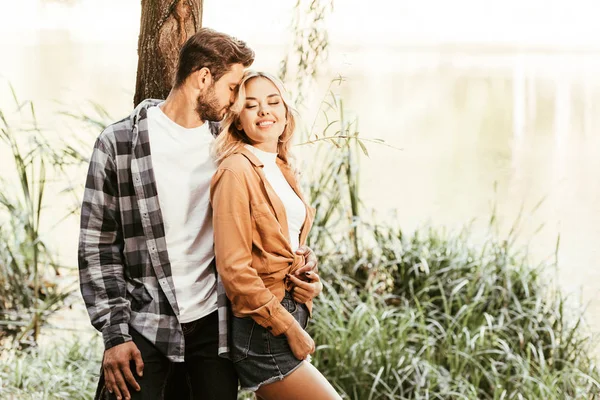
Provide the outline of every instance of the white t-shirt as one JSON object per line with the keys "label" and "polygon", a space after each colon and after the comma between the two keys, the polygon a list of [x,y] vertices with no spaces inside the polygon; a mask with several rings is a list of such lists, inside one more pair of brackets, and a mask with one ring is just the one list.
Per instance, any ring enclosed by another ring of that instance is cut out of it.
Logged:
{"label": "white t-shirt", "polygon": [[288,226],[292,251],[296,251],[299,247],[300,233],[306,217],[306,209],[304,204],[287,181],[276,163],[277,153],[269,153],[256,148],[250,145],[245,146],[264,164],[263,171],[267,180],[284,205]]}
{"label": "white t-shirt", "polygon": [[160,108],[162,104],[148,109],[148,128],[152,162],[158,193],[159,202],[165,228],[167,247],[179,310],[181,323],[192,322],[209,314],[217,309],[217,296],[215,271],[210,265],[215,256],[212,220],[212,210],[210,204],[210,182],[216,170],[216,164],[211,154],[211,146],[214,140],[207,123],[199,127],[188,129],[177,124],[166,116]]}

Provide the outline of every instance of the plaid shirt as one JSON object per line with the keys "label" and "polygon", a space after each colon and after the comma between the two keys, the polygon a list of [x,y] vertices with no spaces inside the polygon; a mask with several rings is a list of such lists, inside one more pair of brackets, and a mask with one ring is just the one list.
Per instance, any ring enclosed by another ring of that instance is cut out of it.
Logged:
{"label": "plaid shirt", "polygon": [[[93,326],[102,333],[106,349],[131,340],[129,330],[130,326],[151,342],[171,361],[180,362],[184,360],[184,336],[178,317],[179,313],[165,237],[165,232],[152,165],[148,132],[147,109],[158,104],[163,100],[145,100],[126,118],[107,127],[100,135],[95,143],[88,171],[81,214],[81,224],[78,255],[81,291]],[[227,328],[228,302],[221,282],[218,278],[219,354],[227,356]],[[210,129],[214,136],[218,133],[218,124],[210,122]]]}

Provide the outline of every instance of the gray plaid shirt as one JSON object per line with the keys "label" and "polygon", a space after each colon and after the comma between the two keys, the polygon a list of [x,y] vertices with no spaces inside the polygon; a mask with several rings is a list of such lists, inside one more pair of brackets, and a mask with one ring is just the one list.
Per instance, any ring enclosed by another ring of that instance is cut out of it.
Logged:
{"label": "gray plaid shirt", "polygon": [[[163,100],[145,100],[126,118],[107,127],[100,135],[95,143],[88,171],[81,213],[81,224],[78,255],[81,291],[93,326],[102,333],[106,349],[131,340],[129,330],[130,326],[151,342],[171,361],[180,362],[184,360],[184,335],[178,319],[179,314],[165,237],[165,232],[152,165],[148,132],[147,109],[158,104]],[[219,351],[221,355],[227,356],[227,328],[228,302],[221,282],[218,278]],[[210,129],[214,136],[218,133],[218,124],[210,122]]]}

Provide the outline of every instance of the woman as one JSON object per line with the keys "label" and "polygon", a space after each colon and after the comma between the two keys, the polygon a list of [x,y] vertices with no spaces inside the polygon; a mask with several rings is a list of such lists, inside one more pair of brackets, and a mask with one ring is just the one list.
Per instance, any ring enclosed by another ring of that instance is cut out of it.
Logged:
{"label": "woman", "polygon": [[314,350],[314,342],[304,329],[312,309],[311,290],[322,288],[319,278],[314,272],[305,277],[305,282],[292,275],[303,263],[302,257],[295,254],[295,250],[305,243],[315,213],[303,200],[293,168],[290,164],[290,141],[294,132],[295,122],[292,110],[284,98],[284,90],[280,81],[268,74],[250,71],[246,73],[239,87],[235,102],[224,121],[222,131],[215,143],[216,155],[219,166],[211,185],[211,196],[217,269],[231,303],[234,316],[231,325],[231,356],[239,376],[242,389],[254,391],[262,399],[340,399],[330,383],[306,359]]}

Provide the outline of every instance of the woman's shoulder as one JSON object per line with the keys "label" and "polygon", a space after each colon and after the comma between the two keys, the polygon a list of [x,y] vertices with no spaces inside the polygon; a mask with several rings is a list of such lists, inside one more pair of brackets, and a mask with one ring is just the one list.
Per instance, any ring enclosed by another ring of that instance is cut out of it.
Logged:
{"label": "woman's shoulder", "polygon": [[235,153],[228,156],[221,161],[217,168],[217,170],[212,179],[211,184],[211,191],[214,191],[215,187],[219,186],[223,187],[227,186],[231,186],[230,190],[244,190],[241,188],[246,188],[253,187],[259,179],[252,163],[243,154]]}
{"label": "woman's shoulder", "polygon": [[242,174],[252,170],[252,163],[243,154],[239,153],[235,153],[228,156],[222,160],[218,167],[218,170],[229,170],[236,173]]}
{"label": "woman's shoulder", "polygon": [[241,182],[245,182],[247,183],[257,181],[258,176],[253,163],[248,157],[244,155],[244,152],[239,152],[230,155],[223,159],[218,166],[215,176],[221,176],[228,173],[234,175],[237,180]]}

